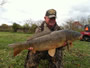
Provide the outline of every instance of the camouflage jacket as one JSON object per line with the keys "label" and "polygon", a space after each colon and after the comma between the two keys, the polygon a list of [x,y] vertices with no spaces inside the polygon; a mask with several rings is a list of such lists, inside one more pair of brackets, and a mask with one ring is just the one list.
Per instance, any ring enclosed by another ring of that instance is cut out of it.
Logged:
{"label": "camouflage jacket", "polygon": [[48,27],[50,31],[54,31],[61,30],[61,29],[56,23],[53,27],[49,27],[44,20],[41,25],[40,27],[39,25],[38,29],[37,27],[35,33],[38,33],[44,31],[45,28]]}

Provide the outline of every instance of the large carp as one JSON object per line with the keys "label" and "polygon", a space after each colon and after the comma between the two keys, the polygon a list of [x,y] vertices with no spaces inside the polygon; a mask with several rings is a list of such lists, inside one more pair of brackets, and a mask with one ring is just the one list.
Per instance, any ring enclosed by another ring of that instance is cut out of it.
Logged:
{"label": "large carp", "polygon": [[75,41],[75,40],[79,40],[82,36],[80,33],[72,30],[58,30],[60,31],[55,31],[47,33],[46,32],[43,36],[41,33],[43,32],[39,33],[42,35],[40,36],[38,35],[32,38],[27,41],[20,43],[16,43],[10,44],[8,45],[14,49],[14,56],[15,56],[22,51],[22,50],[27,49],[31,47],[33,47],[33,48],[32,52],[35,53],[37,51],[43,51],[48,50],[48,54],[53,57],[55,54],[56,48],[61,47],[62,47],[65,42],[69,43]]}

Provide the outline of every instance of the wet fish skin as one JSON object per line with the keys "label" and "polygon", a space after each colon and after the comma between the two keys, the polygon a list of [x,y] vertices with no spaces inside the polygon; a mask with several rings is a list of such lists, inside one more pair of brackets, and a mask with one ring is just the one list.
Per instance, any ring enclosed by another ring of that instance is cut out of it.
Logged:
{"label": "wet fish skin", "polygon": [[63,46],[64,42],[69,42],[67,43],[72,42],[74,42],[72,41],[78,40],[82,37],[80,33],[75,31],[69,30],[61,30],[57,31],[54,31],[48,34],[43,35],[35,37],[34,37],[28,41],[20,43],[16,43],[8,45],[14,49],[14,56],[15,56],[21,52],[22,50],[27,49],[30,47],[34,47],[33,48],[32,52],[36,53],[34,52],[39,51],[43,51],[48,50],[49,51],[53,49],[55,50],[56,48],[61,47]]}

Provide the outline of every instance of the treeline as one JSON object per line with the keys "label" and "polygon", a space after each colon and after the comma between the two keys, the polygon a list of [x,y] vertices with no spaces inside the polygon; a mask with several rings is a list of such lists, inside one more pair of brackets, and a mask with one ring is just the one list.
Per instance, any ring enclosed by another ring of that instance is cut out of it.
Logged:
{"label": "treeline", "polygon": [[9,32],[13,31],[12,28],[13,27],[6,24],[2,24],[0,27],[0,31],[3,32]]}
{"label": "treeline", "polygon": [[[21,25],[14,22],[13,25],[2,24],[0,27],[0,31],[5,32],[17,32],[30,33],[34,33],[36,29],[39,25],[38,24],[34,24],[26,23],[22,26]],[[62,26],[59,26],[63,29],[68,29],[72,30],[81,31],[83,29],[83,25],[78,21],[67,21],[69,22],[65,22],[67,23]]]}
{"label": "treeline", "polygon": [[38,27],[37,24],[32,24],[30,25],[27,23],[22,26],[16,23],[13,23],[12,28],[14,33],[15,32],[19,32],[30,33],[34,33],[36,28]]}
{"label": "treeline", "polygon": [[29,26],[30,25],[26,23],[26,24],[22,26],[16,23],[12,23],[14,24],[12,25],[11,26],[6,24],[2,24],[0,27],[0,31],[3,32],[19,32],[30,33],[34,33],[36,28],[37,28],[37,24],[32,24]]}
{"label": "treeline", "polygon": [[[0,27],[0,31],[5,32],[17,32],[30,33],[34,33],[37,27],[40,26],[41,22],[42,24],[42,20],[34,21],[30,19],[20,22],[16,23],[18,22],[12,22],[13,24],[12,25],[2,24]],[[23,22],[25,24],[21,25]],[[22,23],[20,24],[18,24],[18,23]]]}
{"label": "treeline", "polygon": [[[22,22],[26,24],[22,25],[18,24],[15,22],[11,25],[3,24],[0,26],[0,31],[3,31],[6,32],[4,31],[9,32],[19,32],[30,33],[34,33],[36,28],[39,26],[40,26],[40,25],[42,22],[42,20],[36,21],[34,21],[30,19],[28,20],[26,20]],[[89,18],[82,17],[77,19],[79,20],[75,21],[73,21],[75,20],[71,18],[71,19],[66,20],[64,24],[62,22],[63,25],[62,26],[58,25],[63,29],[66,29],[78,31],[81,32],[79,31],[83,31],[84,27],[84,25],[89,24],[90,24],[90,16],[87,17]],[[59,23],[59,22],[58,21],[58,23]]]}

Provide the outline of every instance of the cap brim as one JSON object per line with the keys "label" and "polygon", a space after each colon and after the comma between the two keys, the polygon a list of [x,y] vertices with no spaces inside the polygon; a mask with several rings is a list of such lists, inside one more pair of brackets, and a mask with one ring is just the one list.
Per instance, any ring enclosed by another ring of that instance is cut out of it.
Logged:
{"label": "cap brim", "polygon": [[56,15],[50,15],[47,17],[51,18],[56,17]]}

